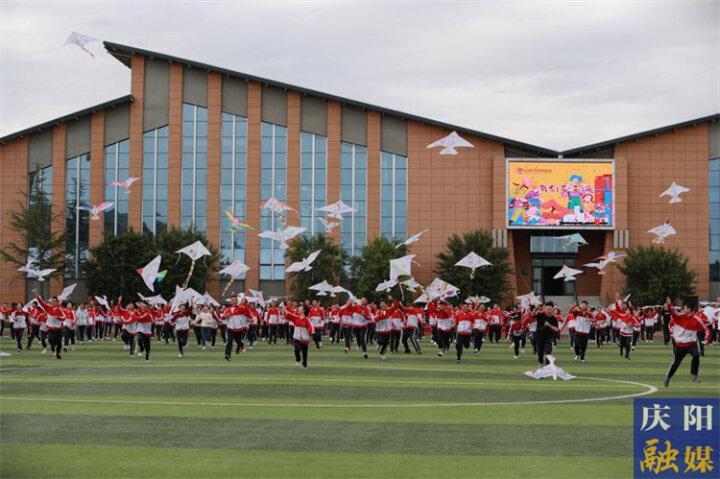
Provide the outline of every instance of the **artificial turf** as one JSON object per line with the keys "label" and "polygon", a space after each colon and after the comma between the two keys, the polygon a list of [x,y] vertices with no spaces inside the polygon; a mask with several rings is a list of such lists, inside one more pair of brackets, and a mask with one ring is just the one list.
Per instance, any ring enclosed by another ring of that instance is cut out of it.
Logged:
{"label": "artificial turf", "polygon": [[656,343],[641,343],[628,361],[619,357],[616,347],[590,348],[587,364],[576,363],[565,337],[556,351],[559,366],[580,377],[571,381],[532,380],[521,373],[537,365],[530,350],[514,360],[507,344],[485,344],[479,355],[466,352],[460,365],[455,363],[454,354],[439,359],[427,338],[423,344],[425,355],[391,354],[382,362],[373,348],[367,361],[355,351],[345,355],[340,346],[327,344],[320,352],[311,348],[309,370],[296,369],[291,346],[260,344],[227,363],[220,348],[199,350],[192,339],[185,358],[179,360],[175,346],[153,342],[151,363],[129,358],[119,341],[85,343],[57,360],[35,348],[15,354],[9,337],[0,339],[0,348],[13,354],[0,360],[0,477],[388,477],[611,478],[632,477],[632,398],[595,400],[643,393],[653,386],[659,389],[649,397],[720,397],[720,347],[709,347],[701,363],[702,384],[690,383],[689,356],[667,390],[661,380],[672,357],[671,349]]}

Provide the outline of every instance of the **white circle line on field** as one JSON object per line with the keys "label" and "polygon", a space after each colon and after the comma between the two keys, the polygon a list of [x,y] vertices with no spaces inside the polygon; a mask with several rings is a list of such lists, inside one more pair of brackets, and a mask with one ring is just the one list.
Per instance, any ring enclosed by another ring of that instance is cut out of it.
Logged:
{"label": "white circle line on field", "polygon": [[564,404],[608,401],[633,398],[648,395],[657,392],[657,387],[638,382],[605,378],[577,377],[581,379],[612,382],[630,384],[645,388],[642,392],[631,394],[591,398],[531,401],[485,402],[463,403],[428,403],[406,404],[332,404],[284,403],[252,403],[172,401],[124,400],[91,399],[36,398],[0,396],[0,400],[31,401],[37,401],[61,403],[87,403],[141,405],[186,406],[254,407],[270,407],[317,408],[325,407],[336,408],[399,408],[444,407],[461,406],[465,407],[486,406],[524,405]]}

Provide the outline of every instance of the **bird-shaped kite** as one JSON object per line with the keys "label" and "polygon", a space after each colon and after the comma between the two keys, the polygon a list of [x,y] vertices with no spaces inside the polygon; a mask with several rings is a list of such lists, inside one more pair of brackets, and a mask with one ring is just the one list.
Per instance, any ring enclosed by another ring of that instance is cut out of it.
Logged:
{"label": "bird-shaped kite", "polygon": [[230,276],[230,280],[225,287],[222,292],[221,297],[225,297],[226,292],[230,287],[234,280],[239,278],[250,269],[246,264],[239,260],[235,260],[234,262],[219,271],[219,274],[224,275]]}
{"label": "bird-shaped kite", "polygon": [[130,194],[130,189],[131,185],[142,178],[140,177],[129,177],[124,180],[119,182],[117,181],[113,181],[108,184],[110,186],[115,186],[121,188],[126,194]]}
{"label": "bird-shaped kite", "polygon": [[603,275],[605,274],[605,269],[611,262],[611,261],[607,259],[600,260],[602,261],[589,263],[582,265],[585,267],[595,268],[598,269],[598,274]]}
{"label": "bird-shaped kite", "polygon": [[418,241],[423,234],[430,230],[426,229],[413,235],[408,237],[406,240],[401,243],[398,244],[395,248],[397,249],[403,246],[403,245],[408,246]]}
{"label": "bird-shaped kite", "polygon": [[272,212],[275,213],[278,219],[284,227],[287,223],[287,211],[295,211],[295,209],[284,203],[275,197],[271,197],[260,204],[261,209],[268,209]]}
{"label": "bird-shaped kite", "polygon": [[25,272],[28,278],[34,278],[41,282],[45,281],[45,277],[51,274],[57,270],[55,269],[42,269],[42,270],[32,267],[32,262],[29,262],[25,265],[16,271]]}
{"label": "bird-shaped kite", "polygon": [[163,280],[168,270],[158,271],[161,263],[161,257],[159,254],[145,266],[136,270],[141,277],[148,288],[154,292],[154,283],[162,281]]}
{"label": "bird-shaped kite", "polygon": [[607,254],[600,257],[596,258],[596,260],[607,260],[612,263],[618,262],[617,261],[617,260],[626,256],[626,254],[624,253],[620,253],[613,251],[609,251]]}
{"label": "bird-shaped kite", "polygon": [[204,246],[202,242],[198,240],[192,244],[176,251],[176,254],[184,254],[191,258],[191,266],[188,274],[184,282],[182,287],[183,289],[187,288],[189,282],[194,270],[195,263],[198,259],[202,257],[211,255],[210,251]]}
{"label": "bird-shaped kite", "polygon": [[111,309],[108,301],[106,295],[103,295],[102,297],[95,295],[97,296],[94,296],[96,302],[101,305],[105,307],[108,311]]}
{"label": "bird-shaped kite", "polygon": [[82,50],[88,54],[94,59],[95,55],[89,50],[85,46],[93,42],[99,42],[100,40],[95,38],[75,32],[72,32],[66,40],[65,39],[64,45],[73,45],[77,46]]}
{"label": "bird-shaped kite", "polygon": [[647,231],[649,233],[655,235],[655,237],[652,241],[653,244],[657,244],[659,245],[664,243],[665,239],[678,233],[670,224],[670,220],[666,221],[666,222]]}
{"label": "bird-shaped kite", "polygon": [[376,292],[387,292],[389,293],[392,289],[392,288],[398,284],[397,280],[393,280],[391,279],[382,282],[377,285],[375,289]]}
{"label": "bird-shaped kite", "polygon": [[280,249],[286,249],[289,247],[287,241],[303,233],[307,229],[303,227],[295,227],[291,226],[279,231],[265,231],[257,235],[260,237],[280,242]]}
{"label": "bird-shaped kite", "polygon": [[491,266],[492,264],[480,256],[473,252],[471,252],[463,258],[456,263],[455,262],[455,266],[467,267],[471,269],[470,278],[474,278],[475,270],[482,267]]}
{"label": "bird-shaped kite", "polygon": [[71,285],[64,288],[62,292],[57,296],[58,301],[65,301],[72,293],[77,285],[77,283],[75,283]]}
{"label": "bird-shaped kite", "polygon": [[402,257],[390,260],[389,262],[390,268],[390,272],[389,274],[390,280],[397,281],[400,276],[412,276],[411,269],[412,262],[415,255],[406,255]]}
{"label": "bird-shaped kite", "polygon": [[453,131],[447,136],[430,144],[425,148],[429,149],[437,147],[443,147],[439,154],[444,156],[447,155],[458,155],[456,148],[460,148],[465,147],[470,148],[474,148],[474,145],[469,142],[458,135],[456,131]]}
{"label": "bird-shaped kite", "polygon": [[328,235],[332,234],[333,229],[337,227],[340,223],[337,221],[329,221],[323,218],[318,218],[318,222],[319,220],[323,225],[325,230],[325,234]]}
{"label": "bird-shaped kite", "polygon": [[554,275],[553,279],[564,279],[565,282],[574,281],[576,276],[583,273],[583,271],[577,269],[571,268],[566,265],[564,265],[558,273]]}
{"label": "bird-shaped kite", "polygon": [[313,285],[307,288],[310,290],[315,291],[317,296],[326,296],[330,293],[333,297],[336,295],[332,292],[333,286],[325,280],[321,282]]}
{"label": "bird-shaped kite", "polygon": [[418,289],[422,288],[422,285],[415,280],[415,279],[411,277],[410,279],[401,282],[401,283],[408,291],[412,292],[416,292]]}
{"label": "bird-shaped kite", "polygon": [[161,295],[157,295],[149,297],[144,296],[140,293],[138,293],[139,298],[143,301],[151,305],[165,305],[168,303],[167,302]]}
{"label": "bird-shaped kite", "polygon": [[346,204],[340,200],[336,202],[319,208],[318,210],[326,213],[329,218],[333,218],[339,220],[343,219],[343,214],[348,213],[356,212],[357,210]]}
{"label": "bird-shaped kite", "polygon": [[89,211],[91,220],[99,220],[99,213],[112,209],[114,203],[110,202],[102,202],[102,203],[88,207],[81,206],[79,209],[83,209]]}
{"label": "bird-shaped kite", "polygon": [[566,247],[570,246],[571,244],[584,245],[588,244],[586,240],[578,233],[574,233],[572,234],[555,237],[556,240],[563,240]]}
{"label": "bird-shaped kite", "polygon": [[238,233],[242,230],[254,230],[255,228],[248,224],[241,221],[239,217],[235,215],[229,210],[225,210],[225,214],[231,224],[229,230],[233,233]]}
{"label": "bird-shaped kite", "polygon": [[289,267],[286,268],[286,272],[293,272],[310,271],[312,268],[312,264],[316,259],[321,252],[321,250],[316,250],[309,255],[301,261],[292,263]]}
{"label": "bird-shaped kite", "polygon": [[659,197],[668,196],[672,197],[668,204],[672,204],[681,202],[680,194],[685,193],[691,191],[687,188],[672,182],[669,188],[660,194]]}

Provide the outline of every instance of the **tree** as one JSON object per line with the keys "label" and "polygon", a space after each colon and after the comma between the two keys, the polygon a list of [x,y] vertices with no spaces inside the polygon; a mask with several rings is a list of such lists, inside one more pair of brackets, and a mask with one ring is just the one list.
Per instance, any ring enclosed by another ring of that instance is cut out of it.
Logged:
{"label": "tree", "polygon": [[389,261],[407,254],[406,246],[395,248],[399,244],[398,240],[389,240],[382,236],[378,236],[363,247],[360,256],[355,256],[350,259],[349,289],[358,297],[367,297],[369,301],[377,302],[389,295],[400,300],[403,296],[399,286],[394,287],[390,293],[380,292],[375,292],[376,285],[389,279]]}
{"label": "tree", "polygon": [[640,246],[627,250],[627,256],[618,268],[626,276],[626,283],[624,294],[631,293],[633,303],[639,305],[652,305],[663,304],[667,296],[673,300],[682,299],[689,299],[695,295],[695,289],[696,273],[688,268],[688,258],[677,250],[654,246]]}
{"label": "tree", "polygon": [[136,270],[146,264],[155,256],[156,249],[150,237],[129,230],[124,233],[116,235],[106,235],[103,242],[91,249],[91,258],[85,265],[88,290],[91,295],[107,295],[109,299],[124,295],[126,299],[135,299],[138,292],[147,295],[152,295]]}
{"label": "tree", "polygon": [[[460,295],[458,299],[463,300],[468,296],[477,295],[483,295],[499,303],[507,299],[510,288],[508,277],[511,270],[509,262],[509,251],[505,248],[494,247],[491,235],[487,231],[476,230],[465,233],[461,236],[454,234],[449,237],[445,249],[436,255],[437,261],[435,272],[437,276],[460,289]],[[476,269],[473,277],[470,269],[454,265],[470,252],[474,252],[490,262],[492,266]]]}
{"label": "tree", "polygon": [[302,300],[316,297],[307,287],[325,280],[332,284],[338,284],[345,281],[346,272],[345,267],[347,263],[347,254],[331,237],[321,234],[317,234],[313,236],[303,236],[292,241],[285,255],[293,262],[301,261],[314,251],[320,250],[321,252],[311,266],[312,270],[288,274],[291,284],[290,292],[293,298]]}
{"label": "tree", "polygon": [[55,274],[61,274],[66,266],[65,247],[65,231],[52,231],[51,225],[64,214],[60,212],[53,213],[51,202],[43,190],[38,186],[30,188],[26,191],[19,191],[20,199],[15,210],[8,212],[8,223],[10,229],[22,238],[21,242],[9,242],[3,245],[0,254],[3,260],[19,267],[25,265],[29,260],[33,260],[33,266],[40,270],[50,268],[58,270]]}

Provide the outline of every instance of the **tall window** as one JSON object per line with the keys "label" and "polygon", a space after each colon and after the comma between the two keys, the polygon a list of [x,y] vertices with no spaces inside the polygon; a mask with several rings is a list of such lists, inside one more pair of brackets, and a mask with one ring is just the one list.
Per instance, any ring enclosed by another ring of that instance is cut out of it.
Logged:
{"label": "tall window", "polygon": [[382,152],[381,157],[381,234],[389,239],[405,237],[407,232],[407,158],[400,155]]}
{"label": "tall window", "polygon": [[709,172],[709,203],[710,219],[709,223],[710,235],[710,249],[709,253],[710,269],[710,299],[717,298],[720,293],[720,158],[710,159]]}
{"label": "tall window", "polygon": [[109,145],[105,147],[105,201],[113,203],[113,209],[104,213],[105,234],[118,234],[127,231],[128,227],[128,195],[119,186],[109,186],[113,182],[120,182],[126,180],[129,176],[129,141],[128,139]]}
{"label": "tall window", "polygon": [[181,205],[181,225],[183,229],[193,227],[197,230],[204,232],[206,228],[207,202],[207,108],[183,103],[183,126],[182,130],[183,138],[182,170]]}
{"label": "tall window", "polygon": [[[33,214],[41,215],[44,219],[42,231],[37,232],[40,235],[49,235],[51,228],[52,206],[52,167],[51,165],[29,173],[29,208],[33,209]],[[28,238],[28,247],[31,251],[37,247],[36,240],[34,236]]]}
{"label": "tall window", "polygon": [[224,212],[229,211],[239,218],[244,220],[246,216],[247,154],[247,123],[246,118],[226,113],[222,113],[221,160],[221,220],[221,232],[220,236],[221,264],[226,265],[236,260],[245,261],[245,233],[241,230],[235,233],[230,230],[232,224]]}
{"label": "tall window", "polygon": [[168,126],[143,133],[143,176],[142,180],[143,188],[142,216],[143,220],[143,231],[147,233],[156,234],[165,230],[167,225],[167,193],[168,177],[167,173],[168,157]]}
{"label": "tall window", "polygon": [[32,172],[28,174],[29,180],[30,201],[34,201],[36,198],[35,193],[40,193],[48,200],[52,200],[52,167],[51,165]]}
{"label": "tall window", "polygon": [[90,154],[84,154],[66,160],[66,256],[68,264],[65,270],[65,276],[69,278],[78,278],[84,275],[82,265],[89,255],[89,213],[88,209],[90,196]]}
{"label": "tall window", "polygon": [[[261,202],[273,197],[286,202],[286,156],[287,130],[283,126],[263,122],[261,129]],[[279,243],[268,239],[260,238],[260,270],[259,279],[264,280],[284,280],[284,250],[279,247]],[[277,231],[285,228],[276,214],[264,208],[260,216],[260,231]]]}
{"label": "tall window", "polygon": [[342,232],[341,239],[343,248],[351,255],[358,255],[366,242],[366,212],[367,190],[367,152],[365,147],[344,142],[341,145],[341,200],[358,211],[345,215],[341,223]]}
{"label": "tall window", "polygon": [[306,228],[307,234],[314,235],[318,229],[317,214],[316,210],[326,204],[327,152],[327,137],[305,132],[301,132],[301,150],[300,225]]}

